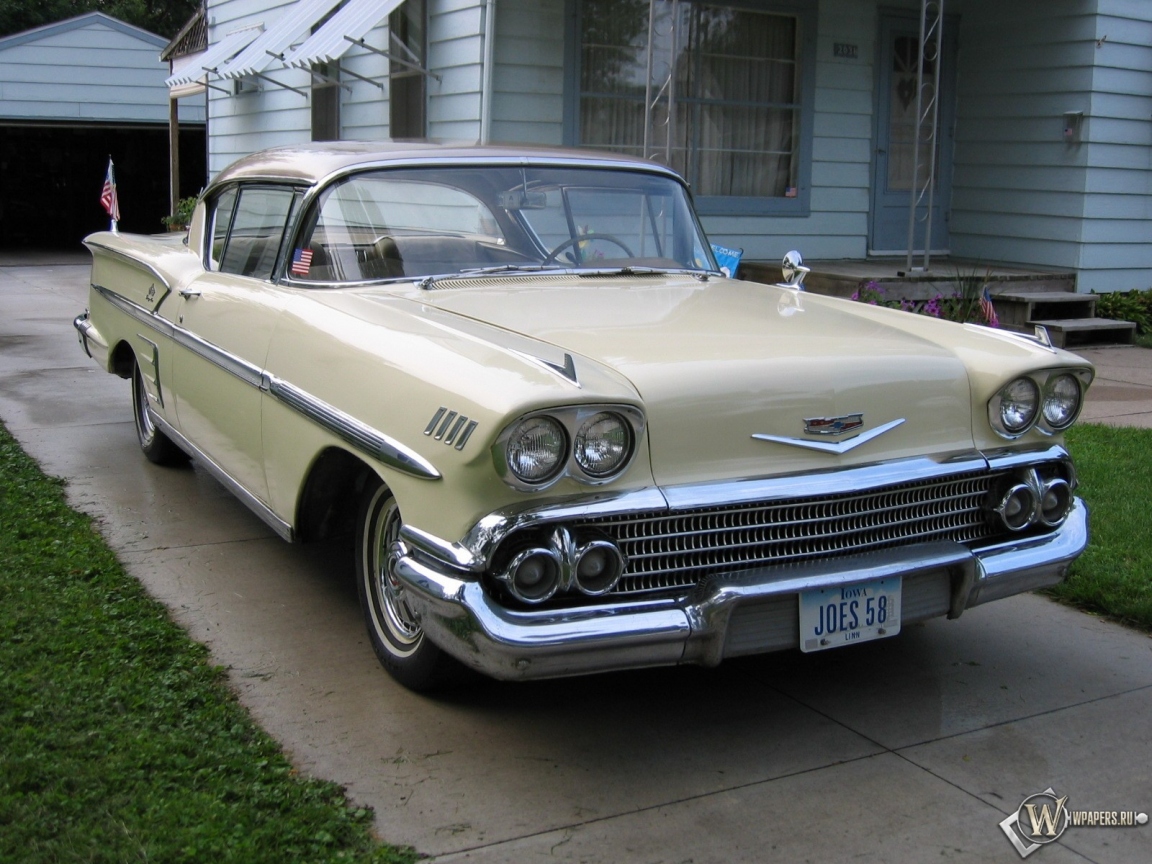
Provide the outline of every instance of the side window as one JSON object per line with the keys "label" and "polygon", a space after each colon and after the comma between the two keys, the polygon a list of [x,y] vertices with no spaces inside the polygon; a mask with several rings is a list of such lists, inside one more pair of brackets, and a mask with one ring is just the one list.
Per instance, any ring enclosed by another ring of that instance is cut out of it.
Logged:
{"label": "side window", "polygon": [[231,187],[220,194],[214,203],[212,220],[211,245],[208,255],[207,268],[218,272],[234,213],[237,194],[237,187]]}
{"label": "side window", "polygon": [[[218,199],[213,232],[212,268],[222,272],[262,279],[271,278],[285,229],[296,199],[295,191],[288,187],[249,186],[227,191]],[[228,211],[229,197],[239,199]]]}

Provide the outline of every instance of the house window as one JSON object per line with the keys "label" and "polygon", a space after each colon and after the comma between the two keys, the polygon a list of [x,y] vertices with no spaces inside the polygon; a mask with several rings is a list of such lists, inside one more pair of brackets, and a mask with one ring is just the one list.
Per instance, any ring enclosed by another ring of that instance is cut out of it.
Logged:
{"label": "house window", "polygon": [[[799,212],[806,208],[807,132],[811,114],[804,42],[814,28],[803,8],[744,4],[651,0],[653,19],[649,21],[649,0],[582,0],[580,19],[580,66],[577,144],[650,158],[669,164],[689,180],[703,212]],[[654,107],[644,111],[648,93]]]}
{"label": "house window", "polygon": [[393,139],[423,138],[426,134],[425,101],[425,74],[422,70],[426,65],[427,48],[426,37],[426,0],[405,0],[398,9],[389,15],[390,51],[389,93],[390,135]]}

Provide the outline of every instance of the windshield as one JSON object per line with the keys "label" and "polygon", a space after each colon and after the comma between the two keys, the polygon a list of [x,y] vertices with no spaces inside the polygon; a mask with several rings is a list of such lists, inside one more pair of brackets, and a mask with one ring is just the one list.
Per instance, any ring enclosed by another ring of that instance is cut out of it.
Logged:
{"label": "windshield", "polygon": [[331,283],[542,269],[641,269],[715,271],[716,265],[681,184],[671,178],[643,172],[568,167],[456,166],[438,168],[396,169],[365,172],[337,181],[320,195],[306,217],[294,250],[290,275],[294,280]]}

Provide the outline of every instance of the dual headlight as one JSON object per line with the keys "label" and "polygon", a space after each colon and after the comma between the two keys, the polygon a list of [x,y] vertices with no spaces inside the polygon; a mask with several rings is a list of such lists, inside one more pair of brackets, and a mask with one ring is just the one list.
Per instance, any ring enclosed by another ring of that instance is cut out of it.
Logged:
{"label": "dual headlight", "polygon": [[1046,433],[1055,433],[1068,428],[1074,423],[1082,408],[1084,391],[1090,380],[1090,373],[1085,370],[1047,370],[1016,378],[1003,387],[989,402],[989,419],[994,429],[1001,435],[1008,438],[1017,438],[1035,427]]}
{"label": "dual headlight", "polygon": [[545,488],[566,475],[586,484],[606,483],[619,476],[631,462],[644,425],[643,413],[631,406],[572,406],[530,414],[511,424],[497,439],[493,455],[504,480],[516,488],[534,490]]}

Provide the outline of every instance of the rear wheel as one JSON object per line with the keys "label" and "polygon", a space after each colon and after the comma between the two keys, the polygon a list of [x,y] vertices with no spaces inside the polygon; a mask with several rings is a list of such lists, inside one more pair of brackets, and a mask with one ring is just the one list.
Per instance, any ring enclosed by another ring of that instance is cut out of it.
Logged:
{"label": "rear wheel", "polygon": [[170,465],[185,463],[189,457],[156,426],[148,409],[148,397],[141,371],[138,364],[134,362],[132,374],[132,394],[134,422],[140,447],[146,457],[155,464]]}
{"label": "rear wheel", "polygon": [[356,535],[358,593],[369,636],[378,659],[391,675],[408,688],[415,690],[429,689],[441,682],[452,664],[449,658],[427,638],[417,616],[408,603],[403,586],[390,570],[388,558],[392,545],[398,539],[402,522],[396,499],[374,474],[369,480],[361,500]]}

